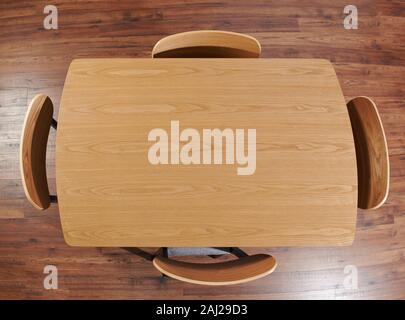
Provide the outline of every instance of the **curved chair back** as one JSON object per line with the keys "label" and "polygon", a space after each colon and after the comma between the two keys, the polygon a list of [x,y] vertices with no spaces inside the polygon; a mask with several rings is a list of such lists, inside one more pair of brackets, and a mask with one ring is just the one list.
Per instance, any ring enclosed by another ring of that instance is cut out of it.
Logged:
{"label": "curved chair back", "polygon": [[48,96],[40,94],[33,98],[28,108],[23,126],[20,148],[20,167],[24,189],[26,196],[33,206],[38,209],[43,210],[49,207],[51,200],[48,187],[46,172],[46,150],[48,137],[52,121],[53,109],[53,104]]}
{"label": "curved chair back", "polygon": [[358,178],[358,207],[362,209],[375,209],[381,206],[387,199],[389,188],[389,163],[387,143],[382,123],[375,103],[369,97],[357,97],[348,102],[347,107],[351,122],[353,133],[356,151]]}
{"label": "curved chair back", "polygon": [[181,33],[168,36],[157,42],[152,51],[152,58],[256,58],[260,56],[261,49],[260,43],[253,37],[246,35],[232,32],[208,30],[201,30]]}
{"label": "curved chair back", "polygon": [[264,254],[256,254],[258,255],[246,256],[235,260],[209,264],[205,263],[201,264],[174,260],[161,256],[156,256],[153,260],[154,266],[163,274],[181,281],[198,284],[213,285],[226,285],[237,284],[246,282],[261,278],[273,272],[277,265],[276,261],[272,256]]}

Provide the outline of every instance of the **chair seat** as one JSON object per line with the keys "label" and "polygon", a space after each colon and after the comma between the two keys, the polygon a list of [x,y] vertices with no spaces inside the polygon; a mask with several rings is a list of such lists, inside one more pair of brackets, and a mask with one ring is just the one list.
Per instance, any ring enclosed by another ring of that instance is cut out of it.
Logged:
{"label": "chair seat", "polygon": [[225,31],[211,30],[199,30],[180,33],[168,36],[157,42],[152,51],[152,57],[157,58],[259,58],[261,49],[260,43],[254,38],[248,35]]}
{"label": "chair seat", "polygon": [[225,285],[242,283],[263,277],[273,272],[276,267],[276,261],[272,256],[264,254],[257,254],[240,258],[236,260],[216,263],[200,264],[173,260],[160,256],[155,257],[153,261],[154,266],[162,273],[175,279],[191,283],[210,285]]}
{"label": "chair seat", "polygon": [[352,126],[356,152],[358,175],[358,207],[362,209],[376,209],[383,205],[388,196],[390,170],[387,143],[382,123],[375,103],[369,97],[357,97],[348,102],[347,106]]}
{"label": "chair seat", "polygon": [[52,101],[46,95],[38,94],[32,100],[28,108],[24,122],[21,138],[20,149],[20,168],[23,186],[27,198],[36,209],[45,210],[50,206],[51,200],[47,181],[46,168],[46,153],[48,137],[50,129],[52,123],[53,107]]}
{"label": "chair seat", "polygon": [[211,256],[228,254],[230,253],[219,249],[204,247],[174,247],[172,248],[168,248],[167,252],[169,257],[194,256]]}

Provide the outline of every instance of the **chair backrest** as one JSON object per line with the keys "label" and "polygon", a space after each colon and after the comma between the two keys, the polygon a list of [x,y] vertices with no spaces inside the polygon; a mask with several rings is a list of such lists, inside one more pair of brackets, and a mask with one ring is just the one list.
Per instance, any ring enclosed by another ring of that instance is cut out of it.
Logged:
{"label": "chair backrest", "polygon": [[375,104],[369,97],[357,97],[348,102],[347,107],[351,122],[356,150],[358,181],[358,207],[362,209],[375,209],[381,206],[387,199],[389,188],[389,177],[390,173],[387,143],[382,123]]}
{"label": "chair backrest", "polygon": [[48,186],[46,172],[46,152],[48,137],[51,125],[53,113],[53,104],[48,96],[41,94],[37,94],[32,100],[28,108],[23,126],[20,148],[20,168],[24,190],[27,198],[35,208],[43,210],[49,207],[51,201]]}
{"label": "chair backrest", "polygon": [[152,58],[256,58],[260,56],[261,50],[260,43],[253,37],[246,35],[232,32],[209,30],[202,30],[200,31],[193,31],[176,34],[166,37],[157,42],[152,51]]}
{"label": "chair backrest", "polygon": [[204,263],[200,264],[174,260],[160,256],[155,257],[153,261],[154,266],[162,273],[177,280],[198,284],[213,285],[226,285],[237,284],[246,282],[261,278],[273,272],[277,265],[276,261],[272,256],[264,254],[257,254],[240,258],[235,260],[216,263]]}

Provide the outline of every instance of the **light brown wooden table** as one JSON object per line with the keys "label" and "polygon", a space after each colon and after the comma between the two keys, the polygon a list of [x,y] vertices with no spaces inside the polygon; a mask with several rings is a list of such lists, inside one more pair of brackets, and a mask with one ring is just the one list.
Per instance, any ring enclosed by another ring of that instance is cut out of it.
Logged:
{"label": "light brown wooden table", "polygon": [[[79,59],[72,62],[67,75],[60,107],[56,146],[56,177],[59,206],[64,236],[67,243],[76,246],[206,246],[299,246],[348,245],[354,240],[357,200],[357,180],[355,150],[349,117],[341,90],[332,65],[327,60],[293,59]],[[180,120],[180,129],[195,128],[200,132],[205,128],[256,128],[257,163],[254,175],[236,175],[238,164],[187,165],[181,164],[153,165],[148,162],[148,150],[154,142],[148,141],[148,133],[155,128],[164,128],[170,133],[170,120]]]}

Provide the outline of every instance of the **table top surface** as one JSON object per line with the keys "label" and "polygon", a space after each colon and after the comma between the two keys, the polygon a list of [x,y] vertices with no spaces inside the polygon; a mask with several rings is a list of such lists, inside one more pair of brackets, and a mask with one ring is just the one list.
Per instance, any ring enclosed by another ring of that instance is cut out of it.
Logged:
{"label": "table top surface", "polygon": [[354,239],[357,209],[357,178],[356,159],[351,126],[344,99],[333,67],[327,60],[317,59],[77,59],[70,65],[63,92],[59,114],[56,144],[56,178],[59,207],[64,236],[67,243],[76,246],[150,247],[171,246],[189,246],[216,247],[349,245]]}

